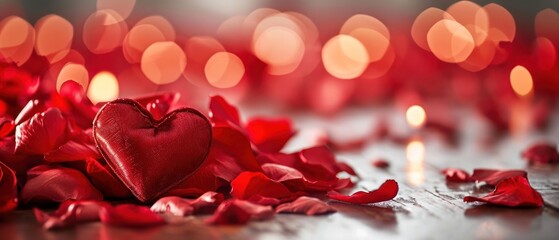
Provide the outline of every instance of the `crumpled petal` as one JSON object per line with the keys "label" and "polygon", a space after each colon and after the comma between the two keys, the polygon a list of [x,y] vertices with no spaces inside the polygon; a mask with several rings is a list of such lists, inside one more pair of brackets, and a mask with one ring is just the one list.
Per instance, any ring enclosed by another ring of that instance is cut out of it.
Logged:
{"label": "crumpled petal", "polygon": [[17,207],[18,203],[17,182],[15,173],[9,168],[0,161],[0,214],[9,212]]}
{"label": "crumpled petal", "polygon": [[46,203],[47,202],[62,202],[68,200],[102,200],[103,196],[98,190],[93,187],[87,178],[80,172],[76,170],[68,168],[55,166],[40,165],[29,170],[27,183],[23,187],[21,191],[20,200],[25,203],[34,202]]}
{"label": "crumpled petal", "polygon": [[32,117],[36,114],[45,111],[47,108],[45,102],[37,99],[32,99],[23,107],[17,116],[14,121],[15,125],[18,125],[26,121]]}
{"label": "crumpled petal", "polygon": [[521,153],[522,157],[530,164],[555,164],[559,163],[559,153],[555,144],[545,143],[536,143],[525,150]]}
{"label": "crumpled petal", "polygon": [[472,202],[476,201],[483,202],[495,205],[511,207],[543,207],[543,199],[539,193],[531,187],[526,177],[522,176],[514,176],[503,180],[498,183],[494,191],[485,196],[481,197],[468,196],[464,197],[464,202]]}
{"label": "crumpled petal", "polygon": [[275,198],[277,199],[288,198],[296,195],[290,191],[287,187],[280,183],[269,178],[262,173],[258,172],[243,172],[236,177],[231,183],[231,195],[236,198],[245,200],[250,198],[255,195],[259,195],[263,197]]}
{"label": "crumpled petal", "polygon": [[384,182],[378,189],[371,191],[367,192],[361,191],[355,193],[349,196],[343,195],[335,191],[328,192],[327,196],[328,198],[343,202],[359,204],[365,204],[381,202],[391,200],[397,195],[398,191],[398,183],[394,180],[391,179]]}
{"label": "crumpled petal", "polygon": [[465,170],[454,168],[446,168],[441,171],[441,173],[445,175],[446,182],[457,182],[455,183],[462,182],[471,182],[475,181]]}
{"label": "crumpled petal", "polygon": [[308,216],[314,215],[318,215],[336,212],[336,209],[335,209],[319,199],[310,197],[303,196],[290,203],[285,203],[280,205],[276,207],[276,213],[296,213],[310,215]]}
{"label": "crumpled petal", "polygon": [[257,161],[247,137],[243,133],[236,129],[231,127],[224,126],[222,127],[212,127],[212,133],[213,137],[212,148],[218,148],[221,152],[223,154],[229,155],[235,159],[239,166],[248,171],[261,171],[260,165]]}
{"label": "crumpled petal", "polygon": [[473,173],[471,176],[471,178],[479,182],[484,182],[489,185],[494,186],[495,186],[502,180],[511,177],[518,176],[527,177],[527,172],[523,170],[505,170],[485,169],[474,169]]}
{"label": "crumpled petal", "polygon": [[256,146],[258,150],[266,152],[277,152],[281,150],[284,146],[291,138],[295,133],[294,129],[293,131],[291,120],[287,118],[275,119],[253,118],[248,121],[246,126],[246,130],[251,142]]}
{"label": "crumpled petal", "polygon": [[70,116],[69,120],[74,124],[84,129],[91,128],[93,120],[99,108],[93,105],[89,99],[85,94],[85,91],[81,85],[74,81],[69,80],[63,83],[60,89],[60,93],[53,92],[50,99],[50,106],[58,108],[64,113]]}
{"label": "crumpled petal", "polygon": [[197,212],[203,212],[208,209],[214,209],[224,200],[224,196],[222,194],[214,192],[208,192],[195,199],[187,199],[179,197],[172,196],[168,197],[164,197],[160,199],[151,206],[151,211],[159,213],[168,213],[172,214],[176,216],[188,216],[193,214]]}
{"label": "crumpled petal", "polygon": [[28,120],[22,123],[16,127],[16,145],[15,150],[16,154],[42,154],[47,153],[60,146],[70,139],[70,132],[68,128],[68,122],[59,110],[55,108],[50,108],[43,112],[36,114]]}
{"label": "crumpled petal", "polygon": [[131,204],[122,204],[117,206],[101,208],[100,215],[101,222],[106,224],[124,227],[152,227],[167,224],[163,217],[158,214],[151,211],[148,207]]}
{"label": "crumpled petal", "polygon": [[92,143],[76,140],[70,140],[51,152],[45,154],[45,160],[51,162],[59,162],[76,161],[88,159],[100,159],[101,157],[95,145]]}
{"label": "crumpled petal", "polygon": [[214,125],[232,125],[237,127],[241,126],[240,116],[238,110],[233,106],[228,103],[223,97],[219,96],[212,96],[210,99],[210,107],[209,105],[210,112],[209,116],[211,121]]}
{"label": "crumpled petal", "polygon": [[107,165],[103,165],[94,159],[85,159],[86,169],[86,173],[89,178],[94,186],[102,192],[105,197],[114,198],[124,198],[131,197],[132,193],[130,191],[118,178],[114,176],[111,169]]}
{"label": "crumpled petal", "polygon": [[206,223],[217,225],[238,225],[245,224],[252,220],[258,221],[270,219],[274,216],[274,212],[271,206],[263,206],[252,203],[247,201],[236,199],[231,199],[221,203],[211,218],[207,219]]}
{"label": "crumpled petal", "polygon": [[42,155],[18,155],[14,154],[15,150],[15,136],[8,136],[10,137],[0,138],[0,161],[2,162],[16,173],[16,176],[18,180],[18,184],[21,186],[25,183],[27,176],[27,171],[31,168],[41,164],[45,163]]}
{"label": "crumpled petal", "polygon": [[98,221],[100,220],[99,215],[101,208],[110,206],[107,202],[89,201],[81,201],[67,200],[62,203],[56,211],[52,213],[48,213],[36,208],[33,209],[37,221],[42,225],[43,229],[57,229],[71,227],[79,223]]}

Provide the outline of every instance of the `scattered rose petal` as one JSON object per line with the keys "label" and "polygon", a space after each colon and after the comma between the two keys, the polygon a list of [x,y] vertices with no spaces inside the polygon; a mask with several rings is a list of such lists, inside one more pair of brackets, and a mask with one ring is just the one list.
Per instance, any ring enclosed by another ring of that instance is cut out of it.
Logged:
{"label": "scattered rose petal", "polygon": [[215,209],[224,199],[224,195],[214,192],[208,192],[195,199],[186,199],[178,197],[172,196],[168,197],[164,197],[160,199],[155,203],[151,206],[151,211],[161,213],[168,213],[172,214],[176,216],[187,216],[197,212],[202,212],[207,209]]}
{"label": "scattered rose petal", "polygon": [[56,211],[52,213],[48,213],[36,208],[33,209],[37,221],[42,225],[43,229],[57,229],[70,227],[80,223],[98,221],[100,220],[99,215],[101,208],[111,206],[107,203],[94,201],[78,201],[68,200],[63,202]]}
{"label": "scattered rose petal", "polygon": [[287,142],[295,133],[292,127],[291,119],[274,119],[254,118],[249,120],[246,126],[246,130],[251,142],[257,146],[258,150],[266,152],[276,152],[280,151]]}
{"label": "scattered rose petal", "polygon": [[0,214],[8,212],[16,208],[18,204],[17,183],[16,176],[14,172],[0,161]]}
{"label": "scattered rose petal", "polygon": [[231,183],[231,195],[236,198],[241,199],[248,199],[255,195],[259,195],[263,197],[267,197],[280,199],[292,197],[294,194],[287,187],[280,183],[269,178],[262,173],[258,172],[243,172],[236,177]]}
{"label": "scattered rose petal", "polygon": [[343,195],[335,191],[328,192],[327,197],[338,201],[359,204],[363,204],[376,203],[391,200],[397,195],[398,191],[398,185],[396,181],[392,180],[387,180],[376,190],[371,191],[367,192],[361,191],[355,193],[349,196]]}
{"label": "scattered rose petal", "polygon": [[319,199],[310,197],[302,196],[292,202],[279,205],[276,209],[276,213],[302,213],[310,216],[313,215],[317,215],[331,213],[336,212],[335,209]]}
{"label": "scattered rose petal", "polygon": [[464,196],[464,202],[472,202],[476,201],[483,202],[495,205],[513,207],[543,207],[543,199],[539,193],[531,187],[525,176],[514,176],[503,180],[498,183],[494,191],[484,197]]}
{"label": "scattered rose petal", "polygon": [[76,170],[68,168],[42,165],[29,169],[27,182],[23,187],[21,191],[20,200],[25,203],[34,202],[40,203],[53,202],[62,202],[68,200],[102,200],[103,196],[98,190],[94,188],[86,177],[80,172]]}
{"label": "scattered rose petal", "polygon": [[240,127],[241,125],[240,117],[237,109],[233,106],[228,103],[223,97],[219,96],[212,96],[210,100],[210,120],[216,125],[222,125],[222,124],[235,126]]}
{"label": "scattered rose petal", "polygon": [[274,212],[271,206],[263,206],[251,203],[247,201],[236,199],[232,199],[223,202],[217,209],[211,218],[207,219],[207,223],[217,225],[238,225],[245,224],[252,220],[258,221],[270,219],[274,216]]}
{"label": "scattered rose petal", "polygon": [[536,143],[528,148],[522,152],[522,157],[530,164],[554,164],[559,163],[559,153],[555,144],[545,143]]}
{"label": "scattered rose petal", "polygon": [[388,168],[390,165],[390,163],[384,159],[377,159],[372,162],[372,165],[377,168],[384,169]]}
{"label": "scattered rose petal", "polygon": [[27,178],[27,171],[31,168],[44,163],[43,156],[41,155],[15,155],[15,136],[8,136],[10,137],[0,138],[0,161],[7,165],[11,169],[15,172],[20,186],[24,184]]}
{"label": "scattered rose petal", "polygon": [[42,154],[47,153],[60,146],[68,140],[69,138],[68,122],[67,121],[59,110],[55,108],[50,108],[44,112],[38,113],[31,118],[16,127],[16,146],[15,148],[16,154]]}
{"label": "scattered rose petal", "polygon": [[14,121],[15,125],[18,125],[26,121],[32,117],[36,114],[44,111],[47,109],[45,104],[44,101],[36,100],[38,99],[33,99],[28,102],[21,110],[17,116]]}
{"label": "scattered rose petal", "polygon": [[474,169],[473,173],[471,176],[472,179],[479,182],[484,182],[489,185],[496,186],[501,180],[512,177],[517,176],[527,177],[527,172],[523,170],[505,170],[483,169]]}
{"label": "scattered rose petal", "polygon": [[134,99],[138,102],[148,110],[152,114],[155,119],[159,119],[172,109],[176,103],[180,98],[180,93],[166,93],[145,97]]}
{"label": "scattered rose petal", "polygon": [[45,154],[45,160],[51,162],[57,162],[76,161],[88,159],[100,159],[101,157],[95,145],[94,144],[76,140],[70,140],[51,152]]}
{"label": "scattered rose petal", "polygon": [[446,168],[441,171],[441,173],[445,175],[446,182],[471,182],[475,181],[465,170],[454,168]]}
{"label": "scattered rose petal", "polygon": [[106,224],[124,227],[152,227],[166,224],[166,221],[158,214],[151,211],[148,207],[131,204],[123,204],[112,207],[101,208],[100,215],[101,222]]}
{"label": "scattered rose petal", "polygon": [[15,126],[14,122],[12,119],[5,117],[0,117],[0,138],[3,138],[9,135],[13,130]]}
{"label": "scattered rose petal", "polygon": [[86,159],[85,162],[86,173],[89,178],[94,186],[102,192],[105,197],[114,198],[125,198],[130,197],[133,195],[128,188],[115,176],[107,165],[103,165],[94,159]]}

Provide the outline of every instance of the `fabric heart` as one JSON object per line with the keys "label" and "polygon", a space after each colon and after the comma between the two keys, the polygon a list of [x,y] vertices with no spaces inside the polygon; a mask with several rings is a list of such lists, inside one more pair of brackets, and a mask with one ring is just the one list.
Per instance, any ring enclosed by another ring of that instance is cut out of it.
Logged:
{"label": "fabric heart", "polygon": [[150,113],[137,102],[129,99],[118,99],[103,106],[96,115],[93,124],[93,133],[97,147],[108,164],[120,179],[140,201],[145,202],[153,200],[193,174],[204,161],[209,152],[212,139],[212,132],[210,123],[199,111],[189,108],[183,108],[172,111],[158,120],[154,119]]}

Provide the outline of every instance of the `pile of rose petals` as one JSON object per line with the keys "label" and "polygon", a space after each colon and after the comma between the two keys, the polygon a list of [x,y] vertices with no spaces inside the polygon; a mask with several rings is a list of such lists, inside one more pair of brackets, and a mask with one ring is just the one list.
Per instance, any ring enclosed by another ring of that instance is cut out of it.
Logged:
{"label": "pile of rose petals", "polygon": [[[125,185],[107,164],[99,152],[92,135],[91,126],[99,107],[94,105],[84,96],[81,87],[70,80],[62,86],[60,93],[47,94],[39,98],[30,100],[14,119],[8,116],[0,118],[0,214],[17,208],[17,203],[34,206],[60,203],[58,210],[50,213],[34,208],[37,220],[46,229],[64,228],[87,222],[98,221],[107,224],[126,227],[155,226],[168,223],[164,215],[186,216],[212,214],[205,222],[209,224],[244,224],[252,220],[264,220],[272,218],[277,213],[290,213],[316,215],[336,212],[327,203],[308,195],[327,197],[336,200],[359,204],[374,203],[393,199],[399,190],[395,180],[387,180],[379,189],[369,192],[359,192],[347,197],[337,192],[355,186],[350,178],[341,178],[337,175],[342,172],[355,176],[355,172],[349,165],[337,161],[335,156],[327,146],[319,145],[291,153],[280,152],[282,148],[296,134],[290,119],[253,118],[244,123],[237,109],[220,96],[213,96],[210,101],[209,119],[212,125],[212,143],[210,151],[203,164],[189,177],[161,196],[151,207],[127,203],[137,201]],[[173,108],[178,94],[163,94],[136,100],[156,118],[162,117]],[[111,205],[109,200],[117,200],[125,204]]]}

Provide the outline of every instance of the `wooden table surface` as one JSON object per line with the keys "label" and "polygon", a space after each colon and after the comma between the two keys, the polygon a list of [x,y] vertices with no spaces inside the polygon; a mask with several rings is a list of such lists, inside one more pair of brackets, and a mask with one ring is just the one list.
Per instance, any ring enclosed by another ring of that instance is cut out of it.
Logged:
{"label": "wooden table surface", "polygon": [[[436,136],[427,136],[421,142],[425,147],[425,153],[407,149],[411,156],[407,157],[406,146],[387,141],[372,142],[362,149],[337,153],[340,160],[350,163],[361,177],[354,190],[375,189],[386,179],[396,179],[401,187],[398,195],[393,201],[362,206],[345,204],[333,201],[328,202],[339,211],[329,215],[312,217],[299,215],[277,214],[273,220],[262,222],[253,222],[245,226],[208,226],[202,222],[207,216],[176,219],[176,223],[150,229],[130,229],[108,226],[97,223],[84,224],[74,228],[55,231],[42,230],[30,210],[18,210],[0,219],[0,239],[169,239],[173,238],[190,239],[556,239],[559,232],[559,170],[558,166],[530,167],[520,157],[520,152],[535,141],[545,139],[558,142],[559,124],[555,123],[545,132],[525,132],[503,137],[489,147],[481,141],[487,133],[478,119],[467,114],[460,121],[461,140],[458,146],[454,148],[448,146]],[[545,207],[540,209],[518,209],[483,206],[464,203],[462,197],[472,194],[473,184],[461,184],[447,185],[439,171],[447,167],[458,167],[470,171],[475,168],[524,169],[528,171],[529,180],[533,187],[541,193],[545,202]],[[370,130],[378,115],[378,111],[347,110],[338,117],[323,120],[309,115],[299,114],[294,117],[297,127],[302,130],[303,135],[323,128],[334,135],[339,134],[357,137]],[[392,164],[386,171],[371,167],[371,161],[381,156]],[[287,145],[286,150],[296,150],[310,144],[303,137]],[[395,121],[395,125],[405,129],[401,122]],[[267,111],[255,111],[250,114],[258,114]]]}

